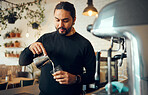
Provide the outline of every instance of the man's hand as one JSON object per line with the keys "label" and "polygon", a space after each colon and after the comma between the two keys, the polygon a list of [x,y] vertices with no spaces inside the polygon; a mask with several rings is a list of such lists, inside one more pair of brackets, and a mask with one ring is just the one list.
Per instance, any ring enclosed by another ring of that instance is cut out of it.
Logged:
{"label": "man's hand", "polygon": [[53,74],[54,78],[55,79],[57,79],[55,80],[61,84],[72,84],[76,83],[76,75],[74,75],[64,71],[58,71]]}
{"label": "man's hand", "polygon": [[40,42],[36,42],[32,44],[31,44],[29,48],[32,52],[34,54],[38,54],[43,53],[45,57],[47,54],[47,53],[44,47],[43,48],[43,44]]}

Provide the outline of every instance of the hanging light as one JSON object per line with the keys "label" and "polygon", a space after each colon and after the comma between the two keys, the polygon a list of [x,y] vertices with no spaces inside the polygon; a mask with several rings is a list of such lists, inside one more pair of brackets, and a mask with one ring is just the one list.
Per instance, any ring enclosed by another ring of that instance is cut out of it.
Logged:
{"label": "hanging light", "polygon": [[83,14],[83,15],[88,16],[94,16],[98,14],[98,13],[97,9],[93,6],[93,1],[92,0],[88,0],[87,4],[89,5],[84,9]]}

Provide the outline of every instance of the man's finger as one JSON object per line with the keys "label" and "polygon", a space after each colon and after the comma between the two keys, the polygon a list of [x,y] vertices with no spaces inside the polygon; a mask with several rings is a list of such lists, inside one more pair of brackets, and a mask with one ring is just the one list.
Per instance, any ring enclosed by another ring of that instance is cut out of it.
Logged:
{"label": "man's finger", "polygon": [[36,46],[34,47],[35,53],[36,54],[40,54],[40,53],[37,47]]}
{"label": "man's finger", "polygon": [[42,53],[42,49],[40,45],[38,43],[36,47],[40,53]]}
{"label": "man's finger", "polygon": [[56,79],[57,82],[66,82],[66,80],[64,79]]}
{"label": "man's finger", "polygon": [[55,80],[61,84],[68,84],[68,82],[64,79],[57,79]]}
{"label": "man's finger", "polygon": [[53,77],[55,78],[53,79],[62,79],[66,77],[63,75],[57,75]]}
{"label": "man's finger", "polygon": [[64,74],[64,71],[58,71],[54,73],[53,76],[60,75],[60,74]]}
{"label": "man's finger", "polygon": [[47,53],[43,45],[41,43],[40,46],[43,52],[44,56],[48,55],[47,54]]}
{"label": "man's finger", "polygon": [[32,54],[36,54],[35,50],[32,48],[31,51],[34,53]]}

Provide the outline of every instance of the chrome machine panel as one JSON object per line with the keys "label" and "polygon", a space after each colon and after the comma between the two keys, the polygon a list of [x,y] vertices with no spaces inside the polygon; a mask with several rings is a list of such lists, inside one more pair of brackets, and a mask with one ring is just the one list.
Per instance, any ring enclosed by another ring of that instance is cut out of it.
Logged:
{"label": "chrome machine panel", "polygon": [[98,17],[95,21],[93,25],[93,29],[91,31],[93,35],[106,39],[113,37],[124,37],[126,38],[127,48],[128,71],[128,81],[129,91],[129,95],[148,95],[148,49],[148,24],[148,0],[118,0],[116,1],[111,3],[105,6],[99,13]]}

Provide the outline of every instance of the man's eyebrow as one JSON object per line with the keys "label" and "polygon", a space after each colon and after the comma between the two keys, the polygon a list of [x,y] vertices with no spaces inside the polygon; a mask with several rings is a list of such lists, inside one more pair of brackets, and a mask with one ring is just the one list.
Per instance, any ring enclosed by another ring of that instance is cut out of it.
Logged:
{"label": "man's eyebrow", "polygon": [[56,16],[55,19],[58,19]]}
{"label": "man's eyebrow", "polygon": [[[63,18],[65,19],[61,19],[64,20],[68,20],[70,18]],[[55,17],[55,19],[60,19],[56,17]]]}

